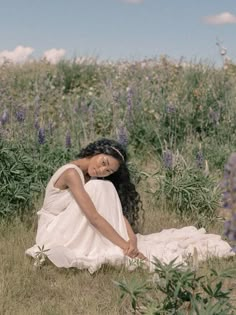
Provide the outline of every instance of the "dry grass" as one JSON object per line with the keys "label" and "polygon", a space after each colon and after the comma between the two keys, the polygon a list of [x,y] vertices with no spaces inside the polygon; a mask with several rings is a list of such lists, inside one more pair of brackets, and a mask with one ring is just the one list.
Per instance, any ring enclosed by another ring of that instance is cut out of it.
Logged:
{"label": "dry grass", "polygon": [[[143,271],[137,271],[130,273],[123,269],[116,269],[105,265],[101,270],[92,275],[85,271],[59,269],[50,264],[45,265],[42,269],[34,269],[32,260],[24,255],[24,251],[34,243],[35,231],[35,223],[23,223],[17,220],[9,225],[1,223],[0,228],[0,314],[5,315],[92,315],[102,314],[105,315],[127,314],[131,314],[128,306],[128,302],[119,303],[119,299],[120,291],[113,285],[112,280],[120,280],[124,278],[128,279],[134,276],[144,278],[150,276]],[[144,233],[157,232],[164,228],[179,227],[186,225],[186,222],[182,222],[173,214],[165,213],[158,209],[157,210],[146,197],[145,202],[145,207],[148,211],[145,222]],[[224,261],[217,260],[205,262],[200,269],[206,271],[215,266],[218,270],[235,265],[235,259]],[[211,228],[219,233],[222,228],[222,224],[220,222]],[[227,286],[236,285],[231,280]]]}

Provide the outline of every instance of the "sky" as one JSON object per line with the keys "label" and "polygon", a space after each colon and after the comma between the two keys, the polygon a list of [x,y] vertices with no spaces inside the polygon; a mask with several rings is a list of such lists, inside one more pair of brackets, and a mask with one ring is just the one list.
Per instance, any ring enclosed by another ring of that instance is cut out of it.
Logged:
{"label": "sky", "polygon": [[99,60],[111,61],[128,60],[132,61],[159,57],[164,55],[177,61],[183,58],[187,61],[198,61],[216,64],[222,64],[221,48],[227,48],[227,56],[236,63],[236,0],[0,0],[0,63],[7,59],[13,62],[24,62],[30,59],[46,58],[50,62],[55,63],[62,58],[69,59],[97,58]]}

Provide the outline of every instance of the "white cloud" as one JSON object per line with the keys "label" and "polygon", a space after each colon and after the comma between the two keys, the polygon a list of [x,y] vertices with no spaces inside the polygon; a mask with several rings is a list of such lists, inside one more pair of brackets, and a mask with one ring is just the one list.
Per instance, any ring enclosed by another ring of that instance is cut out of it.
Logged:
{"label": "white cloud", "polygon": [[221,24],[231,24],[236,23],[236,15],[234,15],[228,12],[224,12],[222,13],[217,15],[211,16],[206,16],[204,19],[205,23],[210,24],[216,24],[214,25]]}
{"label": "white cloud", "polygon": [[43,57],[45,59],[49,62],[53,64],[55,64],[61,60],[64,56],[66,52],[64,49],[57,49],[53,48],[53,49],[48,50],[44,52]]}
{"label": "white cloud", "polygon": [[31,47],[17,46],[14,50],[10,51],[9,50],[5,50],[0,52],[0,64],[4,63],[5,61],[9,61],[15,63],[22,63],[26,61],[32,53],[35,50]]}
{"label": "white cloud", "polygon": [[143,2],[145,0],[121,0],[124,2],[132,4],[138,4]]}

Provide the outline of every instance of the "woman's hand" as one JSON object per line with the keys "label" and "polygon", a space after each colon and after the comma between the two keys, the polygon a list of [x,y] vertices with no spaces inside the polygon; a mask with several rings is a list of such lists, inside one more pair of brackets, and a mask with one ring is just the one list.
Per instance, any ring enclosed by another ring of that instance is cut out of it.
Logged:
{"label": "woman's hand", "polygon": [[137,239],[135,238],[136,239],[131,239],[127,242],[127,246],[124,250],[124,253],[125,255],[130,257],[131,258],[137,258],[146,260],[147,258],[140,252],[139,251],[137,247]]}
{"label": "woman's hand", "polygon": [[127,243],[127,246],[124,252],[124,254],[132,258],[135,258],[138,254],[139,252],[137,246],[137,241],[134,239],[129,239]]}

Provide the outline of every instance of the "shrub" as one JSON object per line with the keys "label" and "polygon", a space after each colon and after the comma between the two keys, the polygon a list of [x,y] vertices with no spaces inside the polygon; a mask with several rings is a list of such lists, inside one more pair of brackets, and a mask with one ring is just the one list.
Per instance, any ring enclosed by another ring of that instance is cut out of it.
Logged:
{"label": "shrub", "polygon": [[157,174],[153,175],[156,182],[156,188],[152,193],[158,205],[163,207],[168,210],[170,209],[183,217],[195,219],[198,226],[206,225],[210,220],[215,218],[215,211],[219,206],[220,202],[221,192],[217,179],[205,170],[187,164],[183,157],[178,152],[174,154],[169,150],[165,150],[163,158],[164,166]]}
{"label": "shrub", "polygon": [[42,193],[49,178],[58,166],[69,161],[73,155],[71,151],[59,147],[51,148],[47,145],[35,146],[28,144],[23,145],[19,143],[0,140],[0,171],[1,185],[0,190],[1,194],[0,205],[0,217],[8,218],[14,215],[25,215],[33,210],[33,204],[36,198]]}

